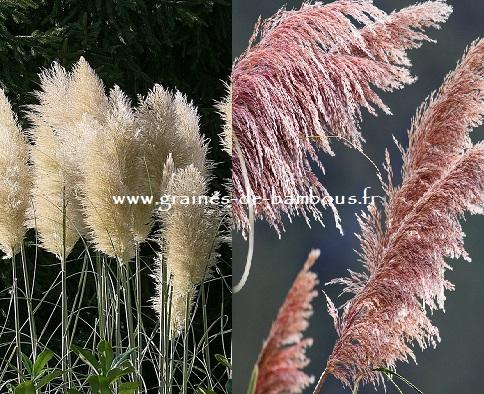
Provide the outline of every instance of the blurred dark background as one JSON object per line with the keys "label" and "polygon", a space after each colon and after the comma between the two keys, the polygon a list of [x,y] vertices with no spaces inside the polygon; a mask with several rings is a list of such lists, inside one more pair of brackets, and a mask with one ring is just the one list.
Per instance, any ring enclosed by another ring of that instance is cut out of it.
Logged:
{"label": "blurred dark background", "polygon": [[[286,226],[286,232],[280,241],[274,230],[260,221],[255,228],[255,251],[252,269],[247,285],[233,300],[234,335],[234,394],[245,393],[251,370],[280,305],[311,248],[321,248],[321,256],[315,268],[320,278],[319,290],[324,289],[334,301],[338,302],[339,287],[323,285],[326,281],[346,275],[346,269],[361,270],[354,250],[359,246],[354,233],[359,231],[354,215],[364,206],[339,205],[345,235],[341,237],[335,228],[331,212],[326,212],[325,229],[315,223],[310,229],[301,218]],[[482,218],[468,216],[464,225],[467,249],[474,261],[470,264],[457,260],[450,261],[455,269],[446,275],[456,286],[456,291],[448,294],[445,313],[434,313],[433,320],[439,328],[442,341],[436,349],[415,350],[418,363],[399,364],[397,371],[409,379],[427,394],[440,393],[484,393],[482,379],[484,367],[482,362],[484,311],[484,265],[479,261],[482,253]],[[392,141],[392,134],[406,147],[407,131],[417,107],[431,91],[439,87],[445,75],[454,68],[468,44],[483,34],[484,1],[470,0],[448,0],[454,7],[454,13],[440,31],[429,31],[431,37],[437,39],[437,43],[425,43],[422,48],[409,52],[413,63],[413,73],[419,77],[416,83],[402,90],[381,96],[394,112],[393,116],[367,116],[362,126],[362,132],[367,141],[364,147],[366,152],[380,168],[384,157],[384,149],[389,147],[398,183],[401,163],[397,150]],[[320,176],[331,195],[361,195],[365,186],[371,186],[370,194],[382,195],[373,166],[357,152],[341,146],[334,141],[335,157],[321,156],[327,173]],[[279,0],[233,0],[233,57],[237,56],[245,49],[258,15],[268,17],[285,4]],[[313,303],[315,311],[307,335],[314,338],[314,344],[308,353],[312,362],[306,370],[318,378],[337,338],[323,298],[319,296]],[[239,279],[245,262],[247,246],[239,234],[234,233],[233,251],[234,281]],[[374,0],[376,5],[388,12],[413,4],[411,0]],[[322,392],[334,394],[346,392],[335,379],[331,378]],[[303,1],[288,1],[288,8],[299,7]],[[482,128],[474,132],[473,140],[482,139]],[[366,387],[361,393],[376,392],[372,387]],[[402,385],[404,393],[413,391]],[[387,390],[391,393],[396,391],[390,385]],[[381,386],[378,391],[384,393]]]}
{"label": "blurred dark background", "polygon": [[[38,73],[56,60],[67,69],[83,55],[101,78],[108,89],[118,84],[136,103],[137,94],[144,95],[157,83],[172,89],[177,88],[199,107],[201,132],[210,140],[210,159],[217,163],[212,187],[223,192],[226,180],[231,174],[230,157],[220,149],[221,120],[213,105],[226,94],[223,82],[227,80],[231,67],[231,0],[192,0],[188,1],[142,0],[1,0],[0,5],[0,84],[11,101],[22,125],[27,126],[21,110],[36,101],[32,91],[38,88]],[[34,299],[42,298],[59,271],[59,264],[53,255],[34,247],[35,235],[31,230],[28,235],[27,248],[29,268],[33,270],[33,261],[37,256],[38,262]],[[91,325],[96,318],[96,292],[93,282],[88,282],[83,303],[85,308],[73,342],[82,346],[92,334]],[[222,300],[225,314],[228,320],[226,328],[230,330],[231,293],[228,287],[207,284],[209,323],[220,317]],[[79,288],[83,248],[79,242],[78,248],[72,252],[68,266],[68,290],[71,301]],[[60,347],[59,312],[48,320],[51,311],[47,308],[36,313],[38,326],[52,332],[51,349],[57,352]],[[0,314],[3,318],[7,315],[11,274],[10,264],[5,264],[0,273]],[[224,366],[218,366],[214,355],[230,348],[230,334],[212,342],[212,364],[216,375],[214,379],[226,380]],[[148,300],[154,295],[153,280],[146,273],[143,284],[144,313],[154,316]],[[231,272],[231,250],[225,245],[221,251],[222,255],[216,276],[228,276]],[[194,329],[199,340],[203,330],[202,316],[200,311],[195,317]],[[153,245],[144,245],[141,255],[150,263],[153,255]],[[45,304],[56,302],[60,291],[50,291]],[[27,312],[22,308],[20,319],[25,322]],[[4,346],[0,346],[0,358],[6,357],[3,353]]]}

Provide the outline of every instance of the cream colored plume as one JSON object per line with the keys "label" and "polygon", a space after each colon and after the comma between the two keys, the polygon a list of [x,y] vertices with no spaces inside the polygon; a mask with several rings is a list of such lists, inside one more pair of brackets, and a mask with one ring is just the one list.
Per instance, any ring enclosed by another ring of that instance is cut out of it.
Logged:
{"label": "cream colored plume", "polygon": [[[41,90],[36,93],[39,103],[31,107],[28,115],[33,125],[31,132],[35,145],[32,151],[32,159],[34,166],[34,184],[33,191],[34,213],[33,224],[38,229],[41,242],[46,249],[60,258],[64,255],[64,236],[66,256],[71,251],[78,239],[85,232],[80,201],[78,197],[79,187],[82,180],[80,168],[82,142],[84,137],[76,125],[86,114],[95,119],[100,117],[106,112],[107,102],[102,83],[82,57],[70,74],[57,63],[40,75]],[[64,211],[66,218],[64,235]]]}
{"label": "cream colored plume", "polygon": [[107,255],[115,258],[122,262],[128,262],[135,254],[135,241],[132,230],[133,222],[133,205],[126,203],[117,205],[114,201],[113,196],[133,196],[133,185],[138,184],[140,173],[140,146],[139,135],[130,101],[119,88],[115,87],[110,93],[109,100],[109,108],[100,121],[87,117],[78,125],[82,132],[87,137],[84,142],[84,151],[82,163],[83,183],[83,204],[85,219],[93,241],[97,249]]}
{"label": "cream colored plume", "polygon": [[200,171],[205,174],[207,169],[207,162],[206,157],[208,146],[199,133],[199,119],[197,110],[192,103],[188,102],[185,96],[179,92],[171,93],[160,85],[155,85],[144,100],[142,100],[137,111],[137,117],[143,142],[143,154],[146,165],[146,171],[151,181],[153,190],[158,194],[162,175],[163,165],[171,152],[175,168],[182,168],[192,164]]}
{"label": "cream colored plume", "polygon": [[18,252],[26,231],[26,214],[30,204],[29,199],[31,184],[31,175],[28,163],[28,145],[17,122],[16,117],[4,92],[0,88],[0,249],[9,257]]}
{"label": "cream colored plume", "polygon": [[196,286],[202,282],[217,259],[217,249],[220,243],[219,230],[221,224],[222,216],[219,210],[212,206],[200,204],[190,200],[194,196],[202,196],[207,195],[207,180],[195,166],[191,165],[175,172],[168,187],[168,195],[177,196],[176,202],[171,209],[162,214],[161,242],[164,253],[160,253],[157,260],[158,268],[155,278],[157,282],[157,295],[154,301],[154,308],[158,313],[162,313],[161,297],[162,291],[162,261],[166,261],[167,271],[173,287],[173,292],[171,310],[171,332],[173,337],[177,335],[185,328],[187,302],[191,304],[196,290]]}
{"label": "cream colored plume", "polygon": [[[171,171],[175,168],[183,168],[192,164],[205,175],[209,169],[206,158],[207,145],[200,135],[199,130],[198,114],[196,108],[179,92],[172,93],[157,84],[140,103],[136,113],[136,121],[139,128],[141,148],[141,172],[134,190],[137,194],[154,196],[154,201],[158,201],[162,193],[166,192],[166,165],[171,166]],[[152,227],[153,217],[153,205],[136,204],[133,208],[133,232],[137,241],[141,242],[147,237]]]}
{"label": "cream colored plume", "polygon": [[226,86],[227,91],[227,95],[221,101],[217,103],[216,107],[223,121],[223,131],[220,139],[221,139],[223,150],[232,156],[233,135],[232,122],[232,89],[230,84]]}

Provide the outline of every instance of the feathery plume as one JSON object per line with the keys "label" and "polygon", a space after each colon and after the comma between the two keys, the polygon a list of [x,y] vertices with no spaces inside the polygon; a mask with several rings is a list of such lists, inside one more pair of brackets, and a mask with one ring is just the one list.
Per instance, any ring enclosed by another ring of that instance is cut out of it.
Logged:
{"label": "feathery plume", "polygon": [[[310,216],[322,223],[322,214],[316,206],[271,205],[271,195],[286,196],[308,195],[310,191],[324,199],[329,194],[311,169],[311,162],[322,168],[313,142],[326,153],[333,154],[328,137],[335,136],[360,149],[363,138],[358,130],[363,108],[376,115],[376,107],[390,114],[389,109],[378,96],[373,87],[386,91],[392,91],[414,81],[408,70],[409,63],[405,50],[420,46],[422,42],[430,39],[422,32],[425,27],[438,27],[450,14],[452,8],[440,1],[426,2],[388,15],[366,0],[349,1],[339,0],[325,5],[305,3],[299,11],[281,10],[271,18],[257,24],[248,49],[234,64],[231,77],[232,93],[233,134],[241,149],[242,157],[233,156],[233,175],[234,219],[237,227],[246,230],[249,225],[245,207],[237,202],[248,193],[243,180],[240,159],[244,160],[248,169],[251,193],[263,199],[256,207],[257,217],[266,219],[279,233],[283,214],[290,216],[301,213],[308,222]],[[340,229],[338,212],[330,200],[326,199],[334,214],[336,225]],[[254,44],[258,35],[260,40]]]}
{"label": "feathery plume", "polygon": [[[200,134],[198,113],[194,105],[180,92],[172,93],[157,84],[140,103],[135,114],[136,119],[140,132],[142,171],[135,189],[137,194],[152,195],[157,202],[166,189],[165,165],[169,160],[174,168],[183,168],[191,164],[204,174],[208,174],[209,166],[206,157],[208,146]],[[153,207],[149,205],[139,204],[134,207],[134,223],[133,227],[137,240],[144,240],[148,235],[152,227],[152,219]]]}
{"label": "feathery plume", "polygon": [[232,89],[230,85],[226,85],[227,94],[221,101],[217,103],[216,107],[220,115],[223,122],[223,130],[222,134],[220,138],[223,148],[223,150],[232,156],[232,144],[233,146],[232,135],[233,131],[232,124]]}
{"label": "feathery plume", "polygon": [[29,150],[28,145],[9,102],[3,90],[0,88],[0,249],[9,257],[18,252],[26,231],[27,211],[29,207],[29,198],[31,187],[31,171],[28,164],[29,156]]}
{"label": "feathery plume", "polygon": [[468,135],[472,129],[482,124],[484,113],[484,39],[473,44],[455,70],[447,76],[440,90],[432,95],[418,111],[409,133],[410,140],[408,149],[403,154],[402,186],[393,189],[391,178],[391,169],[387,153],[386,165],[389,176],[384,226],[379,212],[375,206],[370,206],[369,212],[360,216],[362,259],[366,273],[351,273],[350,277],[332,281],[344,285],[344,292],[355,295],[345,305],[340,318],[334,308],[330,312],[334,317],[339,338],[329,359],[326,370],[347,385],[371,382],[377,384],[382,377],[373,369],[382,367],[395,368],[396,362],[416,358],[410,346],[415,342],[423,349],[440,341],[438,330],[432,323],[426,310],[444,309],[445,291],[454,288],[445,278],[445,272],[449,267],[445,257],[470,259],[464,248],[462,229],[458,219],[466,212],[481,213],[484,202],[484,142],[473,145]]}
{"label": "feathery plume", "polygon": [[305,354],[305,349],[312,345],[312,339],[303,337],[303,333],[309,325],[308,320],[313,312],[311,303],[318,293],[314,290],[318,282],[317,275],[310,271],[320,254],[320,250],[312,250],[303,268],[296,278],[273,324],[268,338],[264,344],[256,365],[257,379],[254,394],[300,393],[313,382],[313,378],[301,371],[309,362]]}
{"label": "feathery plume", "polygon": [[191,301],[195,295],[196,286],[202,282],[209,272],[210,268],[214,265],[218,256],[217,250],[221,241],[220,230],[222,223],[222,216],[219,209],[192,201],[192,197],[206,196],[208,191],[207,186],[207,179],[193,164],[184,168],[176,170],[169,183],[167,195],[176,197],[175,204],[168,211],[161,213],[161,221],[162,227],[159,240],[163,250],[158,257],[158,271],[154,277],[157,283],[157,295],[153,301],[155,310],[161,313],[162,277],[162,261],[166,262],[167,271],[173,287],[173,293],[171,303],[171,333],[175,338],[185,327],[187,303]]}
{"label": "feathery plume", "polygon": [[81,158],[80,151],[82,147],[81,142],[84,138],[76,124],[87,113],[94,118],[100,118],[107,108],[107,101],[102,83],[82,57],[70,73],[55,62],[51,69],[45,70],[40,76],[41,91],[36,92],[39,104],[31,106],[28,115],[32,125],[31,133],[34,144],[31,155],[33,163],[34,183],[32,195],[34,206],[34,224],[38,229],[41,242],[45,248],[60,258],[64,252],[64,231],[63,216],[64,210],[66,215],[65,242],[67,255],[85,230],[78,193],[81,180],[81,173],[79,165]]}
{"label": "feathery plume", "polygon": [[117,86],[111,90],[109,97],[109,108],[101,121],[86,117],[78,126],[86,137],[84,143],[85,149],[82,162],[83,178],[83,205],[86,223],[89,229],[93,241],[97,249],[107,255],[126,263],[135,255],[135,242],[132,230],[133,218],[133,205],[125,203],[115,203],[112,196],[131,196],[132,187],[137,184],[141,171],[139,134],[136,125],[134,113],[129,100]]}

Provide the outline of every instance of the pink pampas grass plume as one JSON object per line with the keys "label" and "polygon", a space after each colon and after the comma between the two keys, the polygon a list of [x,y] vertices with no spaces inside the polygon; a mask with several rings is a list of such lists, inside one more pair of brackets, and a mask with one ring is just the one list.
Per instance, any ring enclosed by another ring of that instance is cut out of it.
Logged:
{"label": "pink pampas grass plume", "polygon": [[320,254],[319,250],[312,250],[303,268],[298,275],[277,315],[267,339],[264,344],[256,365],[256,382],[254,394],[300,393],[315,380],[302,371],[309,362],[304,351],[312,344],[312,339],[303,337],[303,333],[309,325],[308,320],[313,312],[311,303],[318,293],[314,290],[318,282],[317,275],[309,271],[316,261]]}
{"label": "pink pampas grass plume", "polygon": [[[386,166],[389,174],[384,224],[377,208],[373,205],[359,220],[361,228],[361,256],[365,269],[364,273],[351,273],[350,277],[332,281],[344,285],[344,293],[353,294],[353,298],[345,304],[340,317],[333,307],[330,312],[334,317],[339,338],[329,359],[322,381],[328,374],[332,374],[347,386],[367,382],[378,384],[382,377],[374,369],[383,367],[394,369],[397,362],[416,358],[411,347],[415,342],[423,349],[440,341],[438,329],[432,324],[427,310],[444,309],[445,291],[453,289],[453,285],[446,280],[445,271],[450,268],[445,258],[459,258],[470,259],[464,248],[464,235],[459,220],[465,212],[481,213],[484,202],[484,142],[472,143],[468,135],[472,129],[482,124],[484,112],[484,39],[474,42],[454,72],[448,75],[439,91],[431,95],[418,111],[409,133],[410,140],[408,149],[403,154],[404,163],[402,184],[398,189],[392,186],[391,171],[388,155]],[[320,392],[321,382],[315,392]]]}
{"label": "pink pampas grass plume", "polygon": [[[389,108],[380,100],[374,88],[390,92],[414,81],[407,68],[410,64],[405,51],[420,46],[423,41],[429,40],[423,29],[429,27],[438,27],[450,14],[451,8],[441,1],[432,1],[406,8],[388,15],[366,0],[349,1],[340,0],[325,5],[320,3],[306,4],[298,11],[282,11],[257,25],[247,51],[235,62],[231,76],[232,90],[232,129],[235,148],[240,145],[241,155],[233,156],[233,174],[234,220],[237,227],[245,230],[250,226],[245,207],[240,201],[248,192],[263,199],[255,208],[256,217],[265,219],[279,231],[283,229],[282,217],[302,214],[309,223],[309,216],[322,223],[322,214],[317,206],[271,205],[271,195],[282,197],[308,195],[310,190],[322,198],[329,195],[311,168],[313,164],[322,168],[316,148],[333,155],[328,138],[337,137],[346,143],[359,148],[363,139],[359,131],[363,108],[375,115],[378,108],[389,114]],[[250,187],[245,186],[240,159],[244,161],[248,174]],[[336,225],[340,229],[340,220],[334,204],[327,200],[334,213]]]}

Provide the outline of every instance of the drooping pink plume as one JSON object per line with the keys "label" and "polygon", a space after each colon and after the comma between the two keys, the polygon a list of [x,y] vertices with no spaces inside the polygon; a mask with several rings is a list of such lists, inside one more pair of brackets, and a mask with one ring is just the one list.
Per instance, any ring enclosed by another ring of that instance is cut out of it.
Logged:
{"label": "drooping pink plume", "polygon": [[[405,51],[420,46],[423,41],[430,40],[422,29],[429,27],[438,27],[450,14],[451,8],[441,1],[429,1],[388,15],[366,0],[339,0],[328,4],[306,4],[298,11],[282,10],[256,26],[249,48],[234,64],[231,77],[232,87],[232,126],[235,144],[240,146],[241,155],[247,169],[250,187],[249,193],[261,198],[256,207],[256,217],[265,219],[279,232],[282,228],[282,216],[302,214],[308,222],[311,215],[322,224],[322,215],[319,206],[272,204],[271,196],[308,196],[310,189],[321,198],[329,195],[313,171],[312,166],[323,167],[317,156],[316,146],[333,155],[328,138],[335,136],[359,149],[363,140],[359,130],[363,108],[375,115],[378,108],[389,114],[389,109],[380,99],[374,89],[392,91],[414,81],[408,70],[410,64]],[[233,155],[233,209],[235,225],[244,230],[249,226],[245,206],[242,202],[248,191],[243,179],[240,156]],[[334,212],[336,226],[340,228],[338,213],[330,201],[325,200]]]}
{"label": "drooping pink plume", "polygon": [[313,382],[313,378],[304,373],[303,369],[309,362],[304,351],[312,344],[312,339],[303,337],[303,333],[308,326],[308,320],[313,312],[311,303],[318,293],[314,290],[318,282],[317,275],[309,271],[319,256],[319,250],[312,250],[303,268],[298,275],[284,302],[279,311],[276,319],[273,324],[268,338],[264,344],[256,366],[258,372],[256,386],[254,394],[283,394],[300,393]]}
{"label": "drooping pink plume", "polygon": [[455,70],[448,75],[439,91],[431,95],[418,111],[409,133],[409,147],[403,154],[404,161],[401,186],[395,189],[391,184],[391,169],[387,154],[387,168],[389,176],[383,222],[381,215],[375,206],[370,206],[369,212],[360,216],[361,236],[361,257],[365,269],[364,273],[351,273],[350,277],[332,281],[344,285],[343,292],[352,294],[353,298],[345,304],[340,317],[333,308],[330,312],[334,317],[339,338],[329,359],[326,370],[348,386],[360,381],[378,383],[382,377],[373,369],[381,367],[395,368],[397,362],[416,358],[411,345],[417,344],[423,349],[440,341],[438,329],[433,325],[429,315],[431,311],[444,308],[445,290],[453,289],[453,285],[445,279],[445,271],[450,268],[445,258],[459,258],[470,259],[464,248],[463,233],[459,220],[465,212],[482,213],[484,202],[484,142],[473,144],[469,137],[470,131],[483,123],[484,109],[484,39],[473,44]]}

